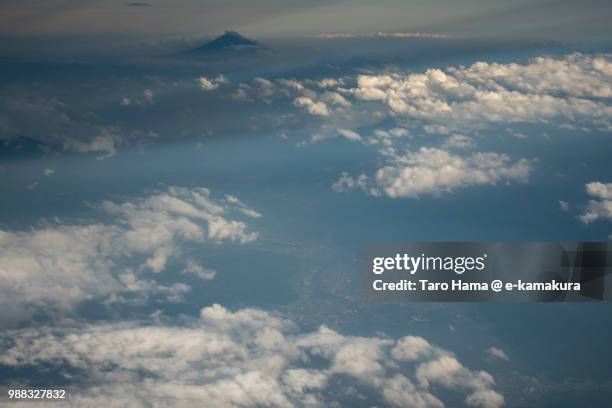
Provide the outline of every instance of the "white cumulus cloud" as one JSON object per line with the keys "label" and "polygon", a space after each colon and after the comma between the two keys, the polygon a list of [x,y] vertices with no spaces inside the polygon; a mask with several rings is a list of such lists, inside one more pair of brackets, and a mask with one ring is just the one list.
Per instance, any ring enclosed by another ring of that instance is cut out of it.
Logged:
{"label": "white cumulus cloud", "polygon": [[[372,192],[381,191],[391,198],[412,197],[429,194],[437,195],[452,192],[457,189],[473,186],[494,185],[498,183],[523,182],[527,181],[531,170],[531,163],[523,158],[513,162],[508,155],[486,152],[480,152],[467,156],[456,155],[441,149],[423,147],[416,151],[409,151],[402,155],[398,155],[393,150],[390,154],[388,165],[378,169],[373,178]],[[340,180],[334,184],[334,189],[339,192],[355,187],[360,187],[366,191],[365,178],[360,178],[363,182],[353,179],[347,174],[343,174]]]}
{"label": "white cumulus cloud", "polygon": [[361,140],[361,136],[356,132],[352,130],[348,129],[338,129],[337,131],[339,135],[351,141],[359,141]]}
{"label": "white cumulus cloud", "polygon": [[422,73],[412,73],[405,75],[399,72],[376,75],[359,75],[356,80],[356,86],[347,90],[359,100],[383,102],[393,115],[423,121],[429,130],[440,129],[469,129],[493,123],[508,122],[545,122],[557,117],[594,126],[607,123],[612,113],[612,108],[603,100],[612,97],[610,55],[592,55],[574,54],[560,58],[537,57],[525,65],[478,62],[469,67],[452,67],[445,69],[429,69]]}
{"label": "white cumulus cloud", "polygon": [[327,105],[323,102],[319,101],[315,101],[309,97],[301,96],[294,99],[293,103],[295,107],[305,108],[311,115],[320,116],[329,116],[329,111]]}
{"label": "white cumulus cloud", "polygon": [[200,88],[204,91],[212,91],[218,88],[220,84],[225,84],[229,82],[227,78],[221,74],[214,78],[200,77],[197,80]]}
{"label": "white cumulus cloud", "polygon": [[594,199],[589,200],[586,210],[580,215],[580,219],[583,223],[588,224],[600,219],[607,220],[612,220],[612,183],[592,182],[585,185],[587,194]]}
{"label": "white cumulus cloud", "polygon": [[[176,300],[190,288],[182,284],[164,286],[142,277],[148,271],[159,273],[166,269],[168,262],[180,254],[182,242],[190,242],[203,245],[209,242],[234,241],[240,243],[247,243],[257,238],[257,233],[249,231],[245,223],[228,217],[229,213],[238,214],[243,207],[213,199],[208,189],[171,187],[149,196],[120,203],[105,201],[97,206],[111,216],[111,222],[68,225],[46,225],[40,228],[21,231],[0,230],[0,305],[6,311],[5,315],[8,320],[26,318],[34,313],[51,314],[69,314],[82,301],[98,298],[112,302],[124,300],[124,294],[139,297],[158,294]],[[184,272],[195,274],[205,279],[214,277],[212,272],[195,263],[188,263]]]}
{"label": "white cumulus cloud", "polygon": [[503,349],[497,347],[491,346],[487,351],[487,353],[491,358],[501,360],[507,361],[511,360],[509,358]]}
{"label": "white cumulus cloud", "polygon": [[[504,397],[496,391],[493,377],[484,371],[474,371],[461,364],[452,353],[431,344],[421,337],[413,337],[396,340],[391,338],[346,336],[324,326],[313,332],[300,332],[292,322],[279,315],[256,309],[229,310],[219,304],[202,308],[199,319],[174,325],[164,324],[157,320],[146,322],[101,323],[72,328],[41,328],[3,331],[0,339],[6,346],[0,357],[0,366],[27,369],[41,373],[51,367],[61,373],[79,370],[79,385],[73,395],[74,403],[80,407],[109,406],[159,405],[160,401],[171,406],[183,407],[204,405],[224,408],[249,406],[290,407],[353,406],[356,402],[356,392],[367,391],[375,406],[441,408],[445,405],[441,396],[436,395],[440,390],[463,399],[470,407],[497,408],[504,404]],[[351,392],[337,392],[340,379]],[[412,345],[427,352],[409,352]]]}

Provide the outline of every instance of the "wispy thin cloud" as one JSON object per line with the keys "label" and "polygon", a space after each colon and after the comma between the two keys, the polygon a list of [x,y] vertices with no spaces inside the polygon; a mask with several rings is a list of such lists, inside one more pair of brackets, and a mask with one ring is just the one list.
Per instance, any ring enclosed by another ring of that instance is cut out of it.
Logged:
{"label": "wispy thin cloud", "polygon": [[433,33],[411,32],[376,32],[374,33],[359,34],[351,33],[324,33],[313,36],[316,38],[323,39],[341,39],[364,38],[420,38],[443,39],[454,38],[444,33]]}

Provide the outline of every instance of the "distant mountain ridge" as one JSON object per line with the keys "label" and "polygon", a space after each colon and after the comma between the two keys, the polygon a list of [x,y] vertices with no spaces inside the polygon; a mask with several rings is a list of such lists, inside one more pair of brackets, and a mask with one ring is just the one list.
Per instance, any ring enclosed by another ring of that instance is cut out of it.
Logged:
{"label": "distant mountain ridge", "polygon": [[235,31],[226,31],[224,34],[211,41],[193,49],[181,53],[182,55],[195,57],[200,56],[217,55],[222,54],[233,55],[250,54],[255,53],[260,49],[265,49],[260,44],[243,36],[239,33]]}

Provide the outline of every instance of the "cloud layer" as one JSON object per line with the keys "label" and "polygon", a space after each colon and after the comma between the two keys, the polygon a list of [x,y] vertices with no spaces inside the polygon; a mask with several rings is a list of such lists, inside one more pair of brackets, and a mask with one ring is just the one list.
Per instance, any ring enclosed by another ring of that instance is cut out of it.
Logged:
{"label": "cloud layer", "polygon": [[580,217],[580,219],[583,223],[588,224],[598,220],[605,220],[612,221],[612,183],[592,182],[585,185],[587,194],[594,199],[589,200],[587,207]]}
{"label": "cloud layer", "polygon": [[[318,79],[279,79],[275,84],[269,80],[265,95],[269,104],[275,98],[290,100],[294,106],[317,118],[320,127],[312,133],[309,141],[301,141],[297,147],[341,136],[349,141],[375,147],[383,163],[371,174],[351,175],[344,172],[331,188],[339,192],[359,188],[373,195],[384,194],[393,198],[444,194],[468,187],[527,182],[537,160],[530,158],[513,158],[502,152],[478,151],[478,141],[482,130],[500,129],[505,133],[521,138],[527,137],[512,128],[517,123],[578,130],[585,133],[594,130],[605,132],[611,130],[612,66],[609,54],[588,55],[577,53],[557,58],[545,57],[532,58],[526,64],[477,62],[469,66],[428,69],[421,73],[405,73],[391,69],[381,73]],[[605,201],[591,204],[588,214],[582,216],[584,222],[605,217]],[[414,135],[422,136],[422,146],[413,146]],[[444,142],[436,144],[434,135],[447,135]],[[364,131],[384,122],[385,128]],[[251,100],[258,97],[255,92]]]}
{"label": "cloud layer", "polygon": [[136,322],[97,324],[78,329],[29,329],[8,331],[3,336],[3,344],[7,344],[0,357],[0,364],[8,367],[37,369],[52,366],[66,375],[78,369],[82,389],[74,393],[73,402],[79,406],[194,406],[202,403],[219,408],[263,406],[278,407],[318,407],[353,404],[366,396],[371,403],[395,407],[444,407],[443,398],[434,394],[440,390],[464,400],[467,405],[475,407],[496,408],[503,405],[505,398],[494,389],[494,379],[487,372],[470,370],[460,363],[452,353],[431,344],[423,338],[410,336],[397,340],[384,337],[356,337],[343,335],[324,326],[311,333],[300,333],[295,325],[281,316],[256,309],[229,310],[217,304],[202,309],[200,319],[187,325],[147,324]]}
{"label": "cloud layer", "polygon": [[[81,225],[48,225],[27,231],[0,231],[0,276],[3,282],[0,288],[0,305],[4,308],[7,319],[22,319],[37,313],[47,315],[57,312],[68,313],[82,301],[94,299],[113,302],[156,295],[171,301],[180,301],[183,294],[190,289],[183,282],[163,286],[151,278],[145,278],[147,273],[163,272],[169,261],[181,253],[181,244],[188,242],[199,245],[232,241],[242,244],[257,239],[257,232],[249,232],[245,222],[225,217],[229,213],[243,213],[253,211],[243,204],[213,199],[209,190],[202,188],[191,189],[171,187],[147,197],[119,203],[105,201],[97,206],[111,218],[112,222]],[[187,260],[185,273],[192,273],[204,279],[212,279],[214,274],[192,260]]]}
{"label": "cloud layer", "polygon": [[424,73],[403,75],[397,72],[379,75],[361,75],[357,77],[355,87],[343,89],[344,93],[364,101],[379,101],[386,104],[391,114],[396,116],[443,124],[452,129],[471,129],[481,127],[488,123],[511,122],[546,122],[555,118],[607,126],[612,115],[612,107],[600,100],[611,98],[612,64],[607,56],[588,56],[580,54],[573,54],[560,59],[542,57],[533,59],[526,65],[477,62],[469,67],[452,67],[445,70],[428,68]]}
{"label": "cloud layer", "polygon": [[456,155],[441,149],[424,147],[414,152],[409,151],[399,156],[393,151],[387,152],[389,164],[379,169],[372,180],[364,174],[354,179],[344,172],[341,177],[332,187],[337,192],[347,191],[357,187],[376,195],[383,193],[392,198],[407,197],[416,197],[429,194],[438,195],[455,191],[456,189],[474,186],[493,185],[500,183],[519,182],[527,182],[531,169],[531,164],[524,158],[513,163],[507,155],[494,153],[477,153],[467,156]]}

